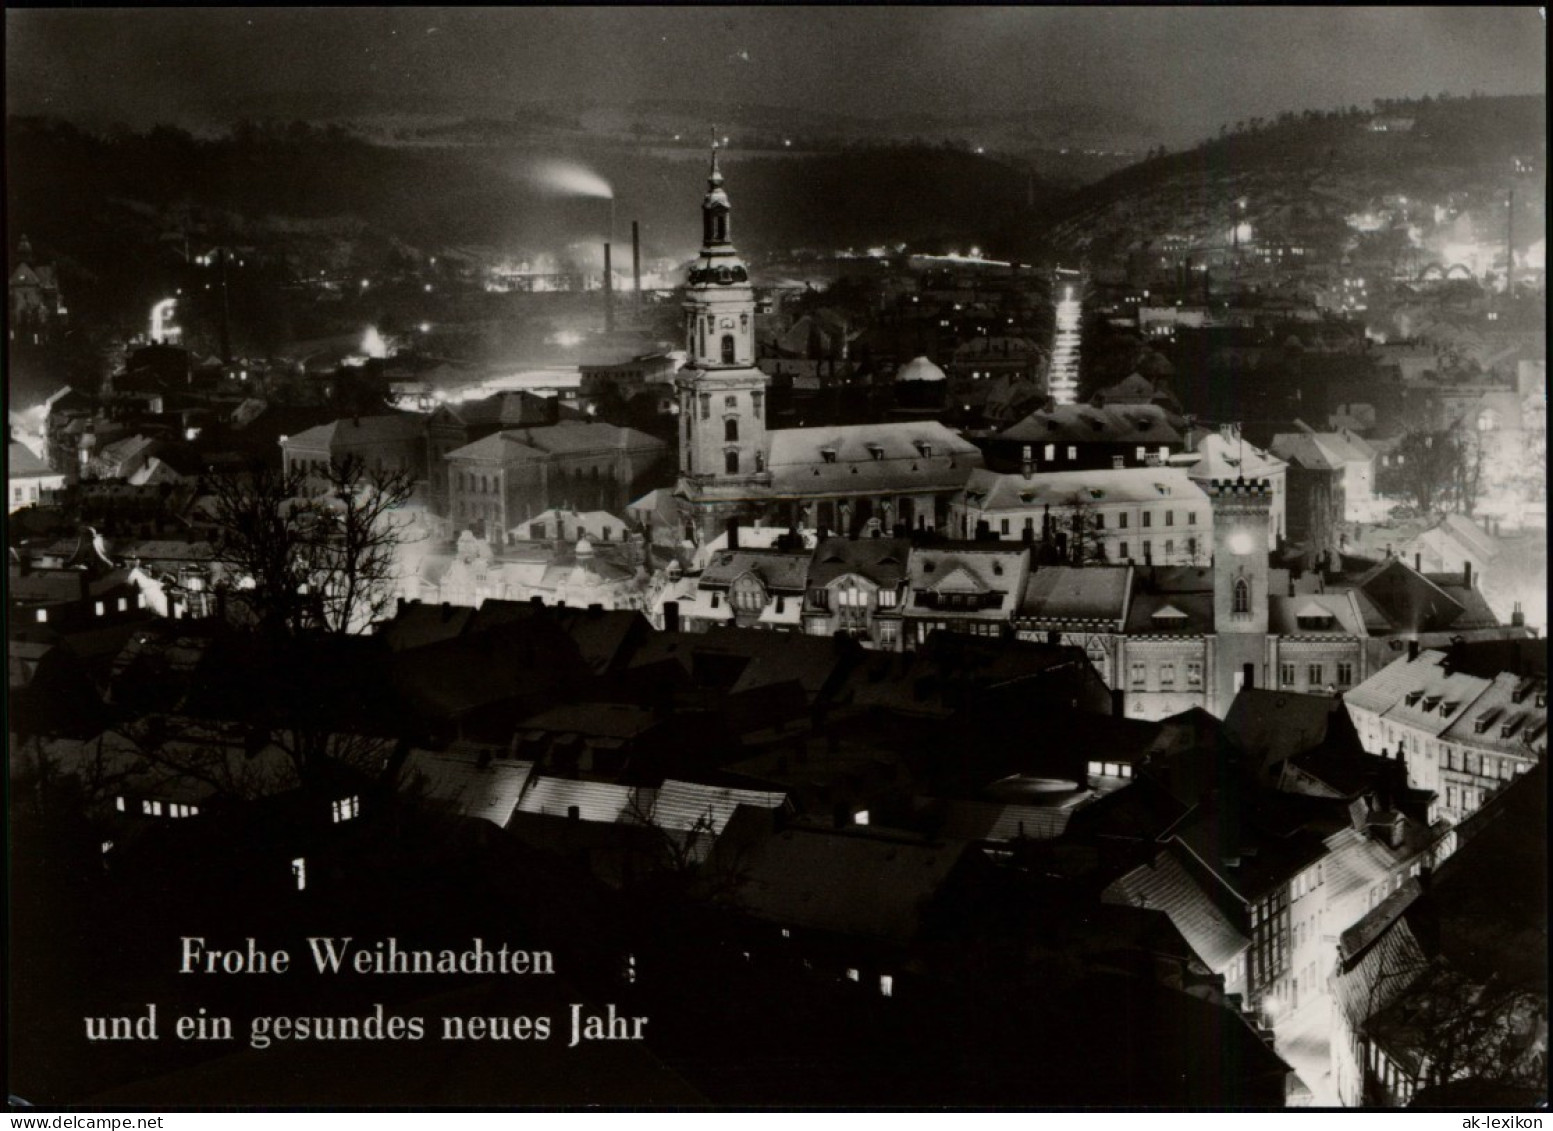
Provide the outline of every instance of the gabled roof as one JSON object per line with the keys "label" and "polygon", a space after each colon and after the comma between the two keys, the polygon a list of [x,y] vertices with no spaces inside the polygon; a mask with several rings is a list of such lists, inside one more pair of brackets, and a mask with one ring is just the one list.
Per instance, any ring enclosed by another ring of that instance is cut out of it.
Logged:
{"label": "gabled roof", "polygon": [[1027,476],[1017,473],[1004,474],[982,469],[972,472],[966,483],[966,493],[982,511],[1017,510],[1036,511],[1046,507],[1168,502],[1207,507],[1210,503],[1202,488],[1179,467],[1137,467],[1133,468],[1043,472]]}
{"label": "gabled roof", "polygon": [[493,425],[506,428],[549,424],[556,408],[555,400],[523,390],[501,392],[479,400],[446,405],[438,412],[448,414],[464,425],[474,427]]}
{"label": "gabled roof", "polygon": [[891,489],[906,491],[960,487],[969,471],[982,465],[981,450],[936,421],[779,429],[769,433],[769,463],[774,494],[866,493]]}
{"label": "gabled roof", "polygon": [[1219,432],[1206,435],[1199,443],[1196,450],[1200,460],[1188,469],[1189,477],[1201,481],[1270,478],[1287,471],[1287,463],[1247,442],[1229,440]]}
{"label": "gabled roof", "polygon": [[1163,911],[1206,966],[1215,973],[1221,973],[1248,948],[1250,941],[1225,915],[1199,881],[1180,861],[1171,849],[1160,853],[1151,863],[1140,866],[1112,883],[1101,896],[1104,901]]}
{"label": "gabled roof", "polygon": [[787,794],[783,791],[745,789],[668,779],[657,790],[650,817],[652,825],[669,833],[687,837],[685,844],[694,860],[702,860],[709,854],[714,843],[740,806],[769,810],[779,809],[786,804]]}
{"label": "gabled roof", "polygon": [[1089,404],[1055,405],[1038,409],[1000,434],[998,440],[1017,443],[1076,443],[1137,444],[1149,447],[1181,444],[1182,436],[1170,422],[1168,413],[1157,404],[1096,405]]}
{"label": "gabled roof", "polygon": [[[1125,631],[1130,635],[1176,635],[1199,636],[1214,632],[1214,606],[1212,593],[1189,593],[1163,594],[1136,592],[1132,598]],[[1180,615],[1156,615],[1167,608]]]}
{"label": "gabled roof", "polygon": [[314,427],[289,437],[286,445],[301,448],[333,448],[379,443],[393,443],[416,439],[423,435],[426,417],[412,414],[391,414],[338,419],[327,424]]}
{"label": "gabled roof", "polygon": [[[1286,636],[1312,635],[1318,633],[1362,637],[1367,635],[1362,614],[1351,592],[1308,594],[1293,597],[1269,596],[1269,633]],[[1311,622],[1317,618],[1330,618],[1330,627],[1320,628],[1303,626],[1300,621]]]}
{"label": "gabled roof", "polygon": [[443,751],[412,749],[398,777],[400,789],[423,790],[426,797],[449,806],[461,815],[488,820],[500,827],[505,827],[516,808],[531,774],[533,762],[503,757],[504,751],[495,752],[465,744]]}
{"label": "gabled roof", "polygon": [[1459,514],[1448,514],[1419,535],[1420,540],[1431,535],[1453,541],[1468,549],[1477,558],[1484,561],[1491,560],[1499,554],[1500,546],[1498,541],[1469,519]]}
{"label": "gabled roof", "polygon": [[1379,564],[1356,579],[1352,586],[1362,594],[1361,611],[1378,613],[1382,623],[1375,626],[1367,615],[1366,622],[1372,631],[1424,632],[1445,630],[1463,615],[1464,607],[1442,588],[1398,559],[1393,558]]}
{"label": "gabled roof", "polygon": [[1321,444],[1312,433],[1282,433],[1275,435],[1269,447],[1271,453],[1287,463],[1308,470],[1343,471],[1345,464],[1344,459]]}
{"label": "gabled roof", "polygon": [[951,800],[946,804],[941,833],[945,837],[970,841],[1008,842],[1019,839],[1042,840],[1055,839],[1063,834],[1073,813],[1073,807],[1057,805],[1050,806],[973,800]]}
{"label": "gabled roof", "polygon": [[1325,743],[1336,716],[1343,715],[1342,701],[1334,697],[1255,688],[1244,688],[1236,694],[1224,721],[1224,733],[1231,743],[1262,766],[1269,766],[1314,749]]}
{"label": "gabled roof", "polygon": [[579,819],[586,822],[616,823],[650,811],[653,791],[611,782],[571,779],[535,773],[530,779],[530,784],[518,804],[516,812],[566,817],[574,807]]}
{"label": "gabled roof", "polygon": [[701,576],[701,587],[727,587],[744,574],[753,574],[769,589],[800,593],[804,589],[810,557],[807,552],[791,553],[772,550],[741,550],[720,551],[708,563]]}
{"label": "gabled roof", "polygon": [[808,570],[808,581],[811,586],[821,587],[844,575],[856,574],[883,586],[895,586],[905,575],[910,552],[910,543],[907,539],[887,538],[870,538],[852,539],[832,536],[816,546],[810,559]]}
{"label": "gabled roof", "polygon": [[601,454],[617,451],[667,451],[665,442],[637,430],[598,422],[562,421],[548,426],[504,430],[448,453],[447,459],[477,459],[507,462],[521,462],[553,455],[578,455]]}
{"label": "gabled roof", "polygon": [[412,602],[400,609],[394,618],[378,630],[392,650],[396,651],[423,646],[459,636],[466,630],[475,611],[472,607]]}
{"label": "gabled roof", "polygon": [[694,678],[705,678],[708,683],[731,695],[777,684],[797,682],[811,699],[819,694],[845,659],[830,639],[749,629],[722,628],[712,633],[654,633],[634,652],[629,667],[635,669],[672,661]]}
{"label": "gabled roof", "polygon": [[738,907],[747,914],[769,922],[837,934],[877,939],[899,944],[909,943],[918,933],[926,905],[940,891],[968,849],[962,842],[924,843],[856,834],[787,829],[765,840],[744,864],[736,897]]}
{"label": "gabled roof", "polygon": [[1026,584],[1018,612],[1020,617],[1046,621],[1123,623],[1126,616],[1132,580],[1132,566],[1045,566],[1033,570]]}
{"label": "gabled roof", "polygon": [[53,477],[60,475],[35,455],[25,445],[11,440],[8,444],[7,465],[7,479],[16,480],[30,478]]}

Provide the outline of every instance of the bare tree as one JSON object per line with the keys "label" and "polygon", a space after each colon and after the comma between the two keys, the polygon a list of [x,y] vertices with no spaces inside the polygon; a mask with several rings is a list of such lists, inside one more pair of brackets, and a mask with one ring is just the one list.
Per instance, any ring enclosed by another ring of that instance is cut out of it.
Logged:
{"label": "bare tree", "polygon": [[1387,1003],[1369,1016],[1400,1035],[1417,1061],[1416,1088],[1468,1080],[1500,1085],[1542,1089],[1546,1087],[1547,1007],[1545,987],[1494,972],[1482,977],[1472,977],[1439,956],[1430,961],[1418,953],[1377,977],[1369,995],[1373,1004]]}
{"label": "bare tree", "polygon": [[1475,504],[1477,485],[1482,475],[1469,475],[1466,470],[1472,461],[1460,429],[1452,428],[1447,430],[1410,432],[1403,437],[1391,455],[1390,465],[1383,470],[1380,484],[1387,495],[1406,497],[1423,515],[1433,514],[1452,504],[1471,500]]}
{"label": "bare tree", "polygon": [[398,513],[413,495],[414,482],[406,471],[369,470],[361,458],[347,455],[317,472],[258,469],[244,477],[218,476],[209,482],[218,534],[215,557],[237,581],[234,598],[248,606],[262,630],[292,637],[309,630],[339,633],[362,632],[383,615],[391,599],[405,523]]}
{"label": "bare tree", "polygon": [[1078,566],[1093,562],[1103,563],[1106,559],[1101,524],[1103,520],[1095,506],[1082,494],[1075,494],[1069,504],[1051,518],[1046,537],[1063,563]]}

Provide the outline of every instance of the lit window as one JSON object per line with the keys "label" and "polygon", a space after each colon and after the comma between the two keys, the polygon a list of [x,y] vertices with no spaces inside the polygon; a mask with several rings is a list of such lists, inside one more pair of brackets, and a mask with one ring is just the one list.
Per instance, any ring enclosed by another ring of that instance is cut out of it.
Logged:
{"label": "lit window", "polygon": [[868,810],[861,810],[853,814],[854,825],[865,826],[869,824],[870,816]]}
{"label": "lit window", "polygon": [[45,623],[48,618],[47,609],[38,609],[35,614],[35,620],[39,623]]}
{"label": "lit window", "polygon": [[105,603],[101,601],[94,602],[94,615],[101,616],[105,614]]}
{"label": "lit window", "polygon": [[879,989],[881,996],[888,997],[893,996],[893,977],[890,975],[881,975],[879,979]]}
{"label": "lit window", "polygon": [[117,796],[115,803],[115,807],[118,812],[126,812],[126,799],[122,796]]}
{"label": "lit window", "polygon": [[332,804],[332,818],[334,823],[338,823],[355,818],[359,815],[359,796],[353,795],[346,798],[335,800]]}
{"label": "lit window", "polygon": [[305,858],[294,858],[291,864],[292,874],[296,881],[297,891],[305,890],[306,886],[306,863]]}
{"label": "lit window", "polygon": [[848,968],[846,971],[846,977],[848,981],[858,982],[860,977],[859,970],[856,968]]}

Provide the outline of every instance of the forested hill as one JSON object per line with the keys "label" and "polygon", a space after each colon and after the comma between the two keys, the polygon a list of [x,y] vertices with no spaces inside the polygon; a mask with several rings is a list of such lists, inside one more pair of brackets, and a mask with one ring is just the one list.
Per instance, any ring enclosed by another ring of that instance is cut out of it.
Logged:
{"label": "forested hill", "polygon": [[1235,123],[1217,136],[1185,152],[1156,154],[1057,201],[1049,212],[1051,244],[1059,251],[1113,252],[1136,239],[1173,234],[1200,239],[1220,228],[1227,230],[1237,201],[1244,199],[1252,224],[1274,212],[1315,220],[1361,210],[1377,198],[1393,193],[1431,201],[1504,190],[1518,173],[1532,172],[1539,187],[1546,168],[1546,106],[1540,95],[1385,101],[1368,110],[1310,111]]}
{"label": "forested hill", "polygon": [[[625,147],[406,148],[374,145],[338,128],[307,126],[246,127],[209,140],[173,128],[93,134],[53,119],[12,117],[8,122],[8,230],[28,234],[40,255],[61,261],[67,275],[99,276],[183,230],[194,240],[258,243],[280,238],[299,221],[330,224],[422,249],[455,244],[483,244],[513,255],[558,254],[572,241],[601,241],[609,220],[609,203],[548,188],[534,169],[559,158],[583,166],[613,186],[618,239],[639,219],[648,256],[689,256],[699,236],[698,207],[705,188],[705,155],[667,155]],[[906,243],[925,250],[1004,242],[1028,230],[1030,191],[1043,204],[1056,192],[991,159],[946,146],[858,147],[786,157],[730,151],[724,159],[740,248],[751,254],[802,247],[824,250]]]}

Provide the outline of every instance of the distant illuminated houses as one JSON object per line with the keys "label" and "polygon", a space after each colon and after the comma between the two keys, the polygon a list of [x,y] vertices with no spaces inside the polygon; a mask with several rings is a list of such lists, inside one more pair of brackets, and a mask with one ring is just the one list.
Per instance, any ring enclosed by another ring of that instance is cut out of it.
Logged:
{"label": "distant illuminated houses", "polygon": [[688,361],[677,377],[681,434],[681,466],[676,492],[686,538],[702,545],[731,522],[758,519],[772,525],[862,534],[907,529],[938,529],[947,519],[949,501],[982,462],[979,450],[940,423],[931,421],[769,430],[769,377],[754,364],[755,300],[747,269],[728,237],[730,206],[714,149],[707,193],[703,200],[703,248],[690,272],[685,305]]}
{"label": "distant illuminated houses", "polygon": [[1074,283],[1063,284],[1062,294],[1056,304],[1056,329],[1047,388],[1059,405],[1073,404],[1077,399],[1080,332],[1082,305],[1079,285]]}

